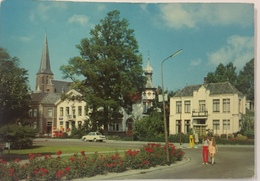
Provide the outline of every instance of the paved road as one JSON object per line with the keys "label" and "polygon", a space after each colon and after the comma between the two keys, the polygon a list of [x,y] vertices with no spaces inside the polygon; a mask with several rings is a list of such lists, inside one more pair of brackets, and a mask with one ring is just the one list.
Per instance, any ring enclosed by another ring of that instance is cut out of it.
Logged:
{"label": "paved road", "polygon": [[[116,175],[110,179],[116,180],[141,179],[224,179],[253,178],[255,174],[254,169],[255,169],[254,158],[254,147],[236,147],[221,147],[219,151],[216,156],[216,164],[212,165],[202,165],[201,154],[201,149],[185,149],[185,157],[189,159],[185,164],[177,165],[173,165],[169,167],[164,167],[161,169],[145,172],[145,170],[136,173],[131,175]],[[105,177],[101,179],[106,179]]]}

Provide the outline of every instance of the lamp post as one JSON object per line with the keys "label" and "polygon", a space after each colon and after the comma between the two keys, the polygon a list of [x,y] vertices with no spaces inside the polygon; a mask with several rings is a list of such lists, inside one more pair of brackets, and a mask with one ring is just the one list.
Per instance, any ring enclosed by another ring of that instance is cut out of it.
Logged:
{"label": "lamp post", "polygon": [[166,149],[167,163],[168,165],[170,162],[169,153],[168,138],[167,124],[166,119],[165,101],[164,96],[165,98],[164,89],[163,74],[163,63],[170,58],[174,57],[175,56],[181,52],[183,50],[181,49],[179,50],[163,60],[161,63],[161,75],[162,85],[162,89],[163,105],[163,112],[164,124],[165,140]]}

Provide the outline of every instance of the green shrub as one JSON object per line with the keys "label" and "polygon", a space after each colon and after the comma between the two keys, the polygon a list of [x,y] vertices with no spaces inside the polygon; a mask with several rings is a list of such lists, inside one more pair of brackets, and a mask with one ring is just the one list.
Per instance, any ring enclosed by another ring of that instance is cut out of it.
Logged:
{"label": "green shrub", "polygon": [[29,126],[24,126],[16,124],[9,124],[11,125],[6,125],[0,128],[0,139],[6,142],[10,142],[11,144],[11,148],[14,149],[21,149],[28,148],[32,146],[33,140],[36,136],[37,132],[37,130]]}

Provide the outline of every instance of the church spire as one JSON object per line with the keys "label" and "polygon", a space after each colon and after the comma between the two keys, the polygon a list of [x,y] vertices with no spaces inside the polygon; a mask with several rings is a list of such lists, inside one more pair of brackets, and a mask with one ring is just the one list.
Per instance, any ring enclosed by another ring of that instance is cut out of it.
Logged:
{"label": "church spire", "polygon": [[38,74],[46,74],[53,75],[53,74],[51,70],[50,61],[48,47],[47,36],[45,32],[45,34],[44,43],[42,53],[41,62],[39,70],[37,73]]}

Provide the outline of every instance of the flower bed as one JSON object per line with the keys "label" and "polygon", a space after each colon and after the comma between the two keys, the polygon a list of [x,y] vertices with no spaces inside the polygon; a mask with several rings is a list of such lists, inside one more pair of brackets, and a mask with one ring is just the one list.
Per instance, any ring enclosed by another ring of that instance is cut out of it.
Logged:
{"label": "flower bed", "polygon": [[86,156],[85,151],[81,151],[80,154],[75,154],[66,161],[61,159],[62,151],[58,151],[54,159],[51,155],[29,154],[29,162],[24,164],[23,165],[19,159],[10,162],[6,162],[0,159],[0,177],[2,181],[21,180],[71,180],[76,178],[91,177],[100,174],[105,174],[109,172],[123,172],[129,169],[147,169],[154,166],[158,165],[162,165],[169,164],[182,160],[184,153],[181,149],[176,149],[173,144],[169,143],[169,149],[170,163],[167,163],[166,154],[166,146],[164,145],[153,143],[149,143],[139,150],[132,150],[130,149],[126,151],[124,157],[122,157],[117,153],[105,155],[100,154],[96,152],[96,153],[90,156]]}

